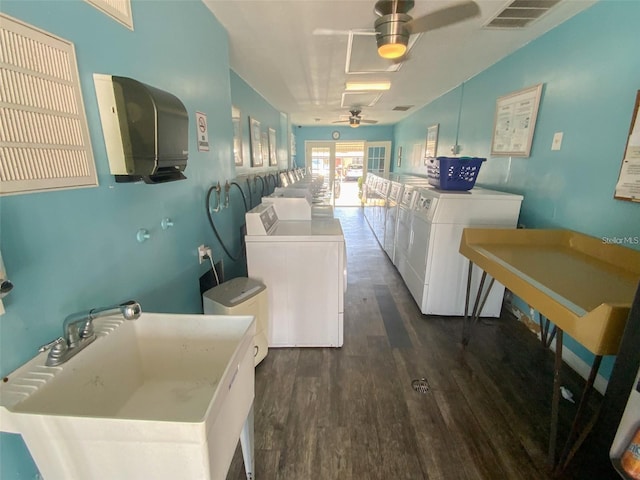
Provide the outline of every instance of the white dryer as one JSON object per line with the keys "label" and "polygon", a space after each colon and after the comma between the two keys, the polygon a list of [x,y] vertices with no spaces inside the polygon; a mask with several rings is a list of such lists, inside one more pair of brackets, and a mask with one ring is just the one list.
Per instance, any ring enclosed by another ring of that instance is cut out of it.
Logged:
{"label": "white dryer", "polygon": [[247,234],[245,238],[248,275],[266,285],[270,310],[269,347],[339,347],[343,345],[344,294],[346,289],[346,251],[344,237],[339,220],[328,218],[299,221],[287,221],[279,220],[273,204],[260,204],[246,214]]}
{"label": "white dryer", "polygon": [[391,185],[391,181],[388,178],[380,177],[376,185],[371,215],[370,225],[377,240],[382,247],[384,240],[384,233],[386,217],[386,204]]}
{"label": "white dryer", "polygon": [[[523,196],[484,189],[477,187],[469,191],[459,192],[421,188],[417,190],[411,223],[411,231],[405,267],[400,272],[408,288],[423,314],[448,315],[459,316],[464,314],[468,268],[468,261],[458,252],[462,231],[465,227],[502,228],[516,228]],[[481,316],[499,317],[505,288],[496,282],[493,287],[482,312]],[[473,277],[472,291],[476,291],[481,276],[479,270],[475,270]]]}
{"label": "white dryer", "polygon": [[397,221],[399,209],[399,204],[401,203],[404,186],[400,183],[396,181],[390,181],[390,187],[387,200],[383,209],[385,220],[383,227],[383,248],[393,263],[395,254]]}
{"label": "white dryer", "polygon": [[393,262],[401,276],[405,277],[404,273],[406,268],[406,263],[411,237],[411,226],[413,211],[417,190],[414,186],[404,184],[403,192],[398,209],[396,232],[396,241]]}

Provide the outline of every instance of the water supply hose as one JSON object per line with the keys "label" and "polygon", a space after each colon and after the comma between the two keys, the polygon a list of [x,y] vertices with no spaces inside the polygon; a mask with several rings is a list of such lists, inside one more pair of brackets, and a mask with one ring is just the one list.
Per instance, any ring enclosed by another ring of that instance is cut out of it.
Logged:
{"label": "water supply hose", "polygon": [[207,217],[210,225],[215,235],[223,250],[232,261],[237,261],[241,258],[239,253],[237,256],[232,255],[227,248],[224,243],[219,233],[216,228],[211,214],[210,205],[210,201],[212,193],[220,188],[218,183],[217,187],[216,185],[209,188],[206,195],[206,206]]}
{"label": "water supply hose", "polygon": [[242,196],[245,212],[248,212],[249,210],[246,197],[242,188],[237,182],[234,181],[230,183],[231,186],[235,186],[239,189]]}

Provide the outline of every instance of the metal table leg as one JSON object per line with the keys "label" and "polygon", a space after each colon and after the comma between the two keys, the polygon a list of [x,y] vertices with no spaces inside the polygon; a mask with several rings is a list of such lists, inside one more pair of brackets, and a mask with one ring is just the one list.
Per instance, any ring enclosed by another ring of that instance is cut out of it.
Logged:
{"label": "metal table leg", "polygon": [[[557,332],[557,328],[554,326],[550,334],[549,333],[549,329],[550,323],[549,319],[545,317],[541,314],[539,314],[539,323],[541,331],[541,336],[540,338],[542,343],[545,348],[549,348]],[[544,325],[542,324],[544,320]]]}
{"label": "metal table leg", "polygon": [[253,480],[255,468],[254,451],[254,404],[252,404],[241,432],[240,440],[247,480]]}
{"label": "metal table leg", "polygon": [[557,329],[556,340],[556,346],[554,370],[554,377],[552,403],[551,420],[550,434],[548,450],[548,464],[552,469],[555,465],[556,453],[557,431],[559,412],[560,388],[561,384],[560,373],[562,365],[563,335],[563,329]]}
{"label": "metal table leg", "polygon": [[[578,436],[580,424],[586,408],[588,401],[593,390],[593,385],[602,360],[602,356],[598,355],[594,359],[589,376],[584,387],[578,407],[573,421],[572,426],[566,441],[557,466],[556,473],[559,474],[564,470],[571,460],[585,438],[589,428],[595,423],[597,412],[584,428],[582,434]],[[577,440],[573,441],[577,434]]]}
{"label": "metal table leg", "polygon": [[469,304],[471,289],[471,285],[473,269],[473,264],[470,260],[469,262],[465,306],[465,312],[463,320],[463,334],[462,343],[464,346],[468,345],[470,338],[472,326],[477,323],[481,312],[486,302],[495,280],[492,277],[484,294],[483,289],[487,275],[486,271],[483,271],[478,289],[477,291],[473,309],[470,318],[469,315]]}

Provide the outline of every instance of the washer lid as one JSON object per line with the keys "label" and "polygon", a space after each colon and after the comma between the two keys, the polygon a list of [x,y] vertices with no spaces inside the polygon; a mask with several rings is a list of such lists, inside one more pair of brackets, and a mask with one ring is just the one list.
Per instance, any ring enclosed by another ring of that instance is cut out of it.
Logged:
{"label": "washer lid", "polygon": [[203,296],[212,301],[227,307],[233,307],[255,296],[267,288],[260,282],[251,278],[242,277],[238,277],[223,283],[205,292]]}

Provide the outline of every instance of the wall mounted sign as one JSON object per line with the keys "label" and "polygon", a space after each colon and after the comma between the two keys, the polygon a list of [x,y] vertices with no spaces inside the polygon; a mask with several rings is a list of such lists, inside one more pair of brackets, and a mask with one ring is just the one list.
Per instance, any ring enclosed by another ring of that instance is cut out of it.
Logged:
{"label": "wall mounted sign", "polygon": [[198,147],[198,151],[209,151],[208,131],[207,118],[206,114],[201,112],[196,112],[196,124],[198,139],[197,143]]}
{"label": "wall mounted sign", "polygon": [[438,134],[439,128],[439,124],[436,124],[429,127],[428,126],[425,146],[424,165],[427,165],[430,159],[436,157],[437,150]]}
{"label": "wall mounted sign", "polygon": [[251,167],[263,166],[263,160],[261,142],[261,137],[260,122],[250,117],[249,116],[250,132],[251,163]]}
{"label": "wall mounted sign", "polygon": [[276,166],[278,163],[277,159],[276,136],[276,130],[272,128],[268,128],[269,153],[269,166]]}
{"label": "wall mounted sign", "polygon": [[617,184],[615,190],[614,198],[629,201],[640,202],[640,89],[637,94],[631,121],[628,138]]}
{"label": "wall mounted sign", "polygon": [[543,83],[497,98],[491,152],[491,156],[529,157],[532,143]]}
{"label": "wall mounted sign", "polygon": [[268,133],[262,130],[261,135],[261,140],[262,154],[263,164],[266,160],[267,164],[270,164],[269,155],[269,142]]}
{"label": "wall mounted sign", "polygon": [[241,120],[241,114],[240,110],[236,107],[232,106],[232,119],[234,138],[233,144],[234,160],[234,164],[237,166],[243,166],[242,138]]}

